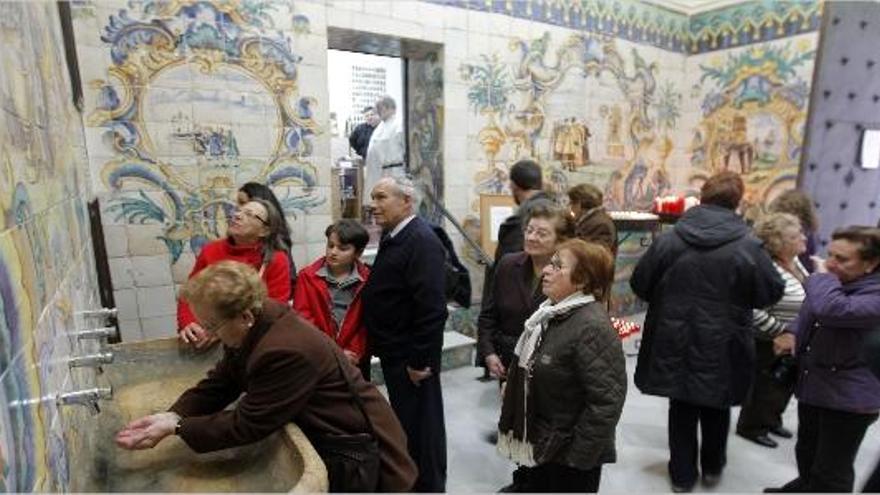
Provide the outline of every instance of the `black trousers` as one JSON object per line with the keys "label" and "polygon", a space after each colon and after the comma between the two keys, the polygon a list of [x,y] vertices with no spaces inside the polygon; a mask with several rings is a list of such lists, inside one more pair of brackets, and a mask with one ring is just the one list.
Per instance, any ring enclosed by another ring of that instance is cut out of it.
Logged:
{"label": "black trousers", "polygon": [[410,379],[406,370],[406,364],[402,362],[387,362],[381,359],[381,365],[391,405],[403,427],[407,436],[409,453],[420,471],[413,492],[445,492],[447,473],[447,459],[445,425],[440,375],[437,369],[431,377],[420,382],[418,386],[414,385]]}
{"label": "black trousers", "polygon": [[[668,431],[670,454],[668,469],[673,484],[684,487],[690,487],[695,484],[698,476],[697,458],[698,450],[701,468],[704,474],[721,474],[726,463],[726,449],[730,423],[730,408],[722,409],[700,406],[677,400],[671,398],[668,416]],[[698,424],[703,444],[698,446],[697,434]]]}
{"label": "black trousers", "polygon": [[785,491],[808,492],[853,492],[855,476],[853,464],[858,450],[868,427],[878,418],[877,414],[863,414],[840,411],[799,403],[798,408],[799,426],[795,450],[799,477],[784,487]]}
{"label": "black trousers", "polygon": [[756,373],[753,385],[739,415],[736,432],[744,436],[751,437],[768,434],[770,428],[782,427],[782,415],[793,393],[794,385],[783,386],[770,377],[769,371],[777,358],[773,351],[773,345],[772,341],[756,339]]}
{"label": "black trousers", "polygon": [[597,493],[600,483],[602,465],[600,465],[588,470],[583,470],[555,463],[547,463],[532,467],[519,467],[515,473],[516,492],[541,493]]}

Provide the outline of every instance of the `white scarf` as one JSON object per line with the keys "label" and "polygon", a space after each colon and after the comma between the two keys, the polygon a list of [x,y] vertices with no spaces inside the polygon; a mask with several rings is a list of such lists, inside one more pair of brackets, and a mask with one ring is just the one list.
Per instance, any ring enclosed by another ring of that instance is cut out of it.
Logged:
{"label": "white scarf", "polygon": [[533,354],[540,342],[548,321],[575,308],[594,302],[596,298],[592,295],[586,295],[579,291],[554,304],[548,299],[542,302],[534,313],[524,322],[524,330],[519,338],[514,351],[519,358],[519,367],[527,370],[531,368]]}
{"label": "white scarf", "polygon": [[578,307],[586,305],[595,301],[595,296],[577,292],[554,304],[548,299],[541,303],[538,309],[525,322],[523,332],[519,338],[514,351],[518,359],[518,366],[523,369],[524,397],[523,405],[524,429],[521,438],[516,438],[513,431],[500,431],[496,449],[504,457],[524,466],[534,466],[533,446],[528,442],[528,415],[527,406],[529,394],[529,385],[534,352],[540,344],[545,330],[549,321]]}

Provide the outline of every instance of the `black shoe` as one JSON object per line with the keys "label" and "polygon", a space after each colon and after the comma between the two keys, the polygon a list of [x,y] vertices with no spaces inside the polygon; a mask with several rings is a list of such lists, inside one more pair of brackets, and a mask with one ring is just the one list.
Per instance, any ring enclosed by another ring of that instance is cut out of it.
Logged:
{"label": "black shoe", "polygon": [[493,431],[485,435],[484,439],[489,443],[494,445],[497,444],[498,438],[498,433],[497,431]]}
{"label": "black shoe", "polygon": [[777,436],[782,438],[789,439],[794,436],[793,432],[789,430],[782,426],[778,426],[770,429],[769,432]]}
{"label": "black shoe", "polygon": [[721,473],[708,473],[704,472],[702,475],[702,482],[704,486],[708,488],[712,488],[716,486],[720,483],[722,475]]}
{"label": "black shoe", "polygon": [[766,434],[756,435],[746,435],[739,433],[736,434],[746,439],[765,447],[772,448],[778,447],[778,443]]}
{"label": "black shoe", "polygon": [[674,493],[688,493],[693,491],[694,486],[692,485],[678,485],[672,482],[671,487],[671,491]]}
{"label": "black shoe", "polygon": [[765,493],[795,493],[809,491],[805,490],[798,477],[798,479],[793,480],[780,487],[765,488],[763,491]]}
{"label": "black shoe", "polygon": [[505,486],[499,489],[497,493],[515,493],[523,491],[521,490],[519,485],[515,483],[511,483],[511,484]]}

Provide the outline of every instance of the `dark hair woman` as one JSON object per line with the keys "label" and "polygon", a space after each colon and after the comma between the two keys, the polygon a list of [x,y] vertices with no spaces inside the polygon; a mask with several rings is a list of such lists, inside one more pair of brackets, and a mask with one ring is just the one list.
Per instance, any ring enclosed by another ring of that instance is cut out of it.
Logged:
{"label": "dark hair woman", "polygon": [[583,183],[574,186],[568,190],[569,207],[575,222],[575,236],[587,242],[596,242],[606,246],[614,256],[617,251],[617,231],[612,219],[603,207],[603,192],[594,185]]}
{"label": "dark hair woman", "polygon": [[543,270],[542,291],[548,297],[525,322],[525,329],[517,342],[504,393],[499,426],[498,452],[519,465],[511,491],[526,492],[598,492],[602,465],[616,461],[615,433],[625,400],[627,384],[624,356],[618,334],[612,327],[602,300],[613,276],[611,253],[603,246],[576,239],[561,244]]}
{"label": "dark hair woman", "polygon": [[[270,298],[286,303],[290,300],[291,294],[289,260],[279,233],[284,220],[278,210],[267,201],[256,199],[246,203],[235,210],[228,227],[226,238],[216,240],[205,245],[199,254],[189,277],[193,277],[206,267],[225,260],[233,260],[245,263],[257,270],[267,287]],[[186,302],[181,297],[178,301],[178,334],[181,341],[199,348],[214,344],[217,340],[212,334],[202,327]]]}
{"label": "dark hair woman", "polygon": [[280,213],[282,221],[278,227],[278,234],[285,247],[284,250],[287,254],[288,260],[290,267],[290,275],[291,295],[292,297],[297,275],[297,269],[292,257],[292,239],[290,229],[282,206],[271,188],[266,185],[255,182],[247,182],[240,187],[237,194],[236,201],[240,207],[252,199],[259,199],[267,201]]}
{"label": "dark hair woman", "polygon": [[808,278],[805,285],[806,298],[797,318],[791,328],[797,342],[798,376],[795,392],[798,399],[798,431],[796,448],[798,478],[779,488],[764,490],[772,492],[852,492],[854,483],[853,463],[867,429],[877,418],[880,411],[880,381],[865,360],[862,351],[870,336],[877,335],[880,318],[880,228],[855,226],[837,230],[832,235],[827,261],[817,266],[817,272]]}

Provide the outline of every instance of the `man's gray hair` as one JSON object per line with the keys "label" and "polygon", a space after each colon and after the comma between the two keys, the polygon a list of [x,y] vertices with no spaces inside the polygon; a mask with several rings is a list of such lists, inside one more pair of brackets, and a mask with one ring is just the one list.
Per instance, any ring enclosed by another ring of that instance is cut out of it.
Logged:
{"label": "man's gray hair", "polygon": [[375,103],[375,107],[378,109],[379,107],[392,109],[396,109],[396,102],[392,97],[388,95],[384,95]]}
{"label": "man's gray hair", "polygon": [[408,175],[406,176],[393,176],[383,177],[382,180],[387,180],[393,183],[398,193],[402,196],[411,198],[414,205],[419,203],[418,191],[412,178]]}

